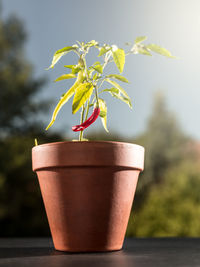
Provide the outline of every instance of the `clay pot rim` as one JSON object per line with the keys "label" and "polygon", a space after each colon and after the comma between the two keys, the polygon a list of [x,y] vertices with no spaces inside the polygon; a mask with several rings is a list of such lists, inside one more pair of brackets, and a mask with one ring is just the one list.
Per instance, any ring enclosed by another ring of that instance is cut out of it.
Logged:
{"label": "clay pot rim", "polygon": [[34,171],[40,170],[45,168],[60,167],[65,167],[96,166],[94,167],[102,166],[106,167],[111,166],[117,166],[142,170],[144,169],[144,155],[145,149],[140,145],[122,142],[108,141],[66,141],[62,142],[58,142],[48,143],[36,146],[32,148],[32,166]]}
{"label": "clay pot rim", "polygon": [[92,141],[63,141],[47,143],[41,144],[33,147],[33,149],[36,149],[37,147],[52,146],[64,144],[85,144],[83,145],[92,144],[103,144],[120,145],[128,145],[137,147],[142,149],[143,151],[144,149],[144,147],[140,145],[132,143],[127,142],[115,141],[106,141],[102,140],[94,141],[90,140]]}

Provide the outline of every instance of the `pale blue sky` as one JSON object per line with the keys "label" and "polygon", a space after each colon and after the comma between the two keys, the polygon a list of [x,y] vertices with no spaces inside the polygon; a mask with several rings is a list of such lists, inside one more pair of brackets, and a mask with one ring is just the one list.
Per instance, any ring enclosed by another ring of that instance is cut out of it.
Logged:
{"label": "pale blue sky", "polygon": [[[127,105],[113,99],[109,96],[106,97],[108,109],[108,127],[111,131],[116,131],[125,137],[135,136],[143,131],[152,106],[153,94],[156,90],[161,89],[165,92],[168,105],[171,110],[176,112],[178,118],[184,130],[189,134],[200,139],[200,77],[199,73],[200,65],[200,0],[170,0],[166,1],[160,0],[103,0],[99,1],[93,0],[81,0],[73,1],[61,0],[57,1],[53,0],[32,1],[28,0],[3,0],[3,16],[14,13],[22,18],[29,36],[26,46],[26,55],[34,65],[36,77],[45,75],[49,78],[49,82],[44,88],[42,96],[46,97],[55,98],[55,102],[47,116],[44,128],[49,121],[53,110],[60,97],[71,85],[71,81],[54,84],[53,80],[65,71],[62,65],[74,63],[76,57],[71,54],[66,56],[58,63],[54,69],[47,72],[43,70],[50,64],[53,52],[65,46],[73,44],[76,40],[87,41],[94,39],[102,43],[116,44],[122,47],[125,42],[132,42],[138,35],[148,35],[148,41],[156,43],[169,49],[179,59],[175,60],[165,58],[160,56],[148,57],[140,55],[127,57],[126,63],[123,75],[127,77],[131,83],[124,86],[132,99],[134,107],[131,111]],[[79,115],[71,116],[71,101],[62,108],[52,129],[61,129],[73,138],[75,137],[70,127],[79,122]],[[102,128],[101,123],[99,119],[88,131]]]}

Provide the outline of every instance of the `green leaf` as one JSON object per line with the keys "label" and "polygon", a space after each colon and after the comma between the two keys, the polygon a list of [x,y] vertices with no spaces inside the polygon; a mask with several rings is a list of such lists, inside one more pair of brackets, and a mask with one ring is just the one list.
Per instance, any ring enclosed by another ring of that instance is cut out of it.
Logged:
{"label": "green leaf", "polygon": [[47,69],[47,70],[54,67],[55,64],[59,61],[61,57],[69,52],[77,49],[77,45],[72,45],[74,46],[65,47],[61,49],[56,51],[53,57],[52,63],[51,64]]}
{"label": "green leaf", "polygon": [[148,56],[152,56],[148,49],[144,46],[140,46],[136,48],[136,51],[140,54],[147,55]]}
{"label": "green leaf", "polygon": [[64,74],[57,78],[54,82],[55,82],[67,79],[76,78],[76,75],[71,73],[69,74]]}
{"label": "green leaf", "polygon": [[100,50],[98,57],[99,57],[105,54],[107,51],[105,48],[106,47],[102,47]]}
{"label": "green leaf", "polygon": [[129,106],[132,110],[132,104],[130,98],[127,98],[121,95],[119,90],[116,88],[108,88],[110,89],[105,89],[100,92],[108,92],[114,97],[121,100],[122,101],[129,105]]}
{"label": "green leaf", "polygon": [[111,94],[114,93],[119,94],[119,89],[118,89],[114,87],[113,88],[105,89],[100,92],[100,93],[103,92],[110,92]]}
{"label": "green leaf", "polygon": [[119,80],[123,82],[129,83],[129,82],[124,76],[116,74],[112,74],[105,76],[109,78],[114,78]]}
{"label": "green leaf", "polygon": [[64,67],[71,69],[72,69],[77,65],[64,65]]}
{"label": "green leaf", "polygon": [[90,83],[82,83],[76,88],[76,92],[74,96],[72,107],[72,113],[75,114],[83,105],[86,101],[90,98],[93,91],[93,85]]}
{"label": "green leaf", "polygon": [[96,65],[92,67],[93,69],[102,74],[103,73],[103,69],[102,65],[98,64],[100,65]]}
{"label": "green leaf", "polygon": [[72,74],[77,74],[79,71],[83,69],[83,68],[79,66],[74,66],[76,67],[72,68]]}
{"label": "green leaf", "polygon": [[96,61],[92,66],[98,65],[102,64],[98,61]]}
{"label": "green leaf", "polygon": [[98,61],[96,62],[89,68],[95,70],[100,73],[102,74],[103,72],[103,68],[100,62]]}
{"label": "green leaf", "polygon": [[64,67],[71,69],[72,73],[71,71],[72,74],[77,74],[82,68],[80,66],[76,65],[64,65]]}
{"label": "green leaf", "polygon": [[74,50],[75,50],[79,47],[76,45],[71,46],[65,47],[56,51],[55,54],[58,54],[71,51]]}
{"label": "green leaf", "polygon": [[124,72],[123,71],[124,66],[125,62],[125,53],[123,49],[122,49],[116,48],[118,49],[113,49],[112,52],[114,61],[116,65],[119,70],[120,73]]}
{"label": "green leaf", "polygon": [[138,44],[146,40],[148,38],[145,36],[140,36],[136,38],[134,42],[136,44]]}
{"label": "green leaf", "polygon": [[111,48],[111,47],[107,45],[104,45],[104,46],[100,48],[100,51],[98,57],[102,56],[103,55],[112,49]]}
{"label": "green leaf", "polygon": [[132,104],[130,98],[127,98],[119,94],[113,93],[112,92],[112,96],[126,103],[127,105],[128,103],[128,105],[132,110]]}
{"label": "green leaf", "polygon": [[58,113],[62,107],[73,95],[75,91],[75,89],[73,85],[61,98],[54,111],[52,116],[51,121],[47,127],[46,128],[47,131],[54,123],[58,114]]}
{"label": "green leaf", "polygon": [[99,98],[99,100],[100,114],[101,120],[105,130],[108,132],[109,132],[107,128],[107,107],[106,103],[103,99]]}
{"label": "green leaf", "polygon": [[92,75],[95,70],[93,69],[87,69],[87,73],[89,78],[91,79]]}
{"label": "green leaf", "polygon": [[49,124],[46,129],[47,130],[53,125],[55,121],[58,114],[58,113],[62,107],[73,95],[75,91],[79,84],[83,82],[84,78],[84,74],[83,71],[80,71],[77,76],[77,78],[75,82],[71,88],[64,94],[61,97],[61,98],[56,107],[54,110],[51,120]]}
{"label": "green leaf", "polygon": [[85,46],[90,47],[99,45],[98,44],[98,42],[94,40],[91,40],[91,41],[85,44]]}
{"label": "green leaf", "polygon": [[111,80],[107,78],[107,79],[104,80],[106,81],[112,85],[119,90],[119,92],[123,94],[125,97],[129,98],[128,94],[126,92],[119,84],[114,81]]}
{"label": "green leaf", "polygon": [[175,58],[176,57],[172,56],[170,52],[166,49],[155,44],[150,44],[145,46],[152,51],[164,56],[171,58]]}
{"label": "green leaf", "polygon": [[[126,100],[126,103],[130,106],[128,107],[132,108],[131,100],[130,98],[124,89],[118,84],[114,81],[111,80],[107,78],[106,81],[113,85],[113,86],[119,90],[119,94],[116,94],[121,100],[123,99],[124,103]],[[114,96],[113,94],[115,94],[115,93],[112,93],[112,95]],[[120,95],[121,93],[123,96],[123,97]]]}
{"label": "green leaf", "polygon": [[93,80],[96,80],[98,77],[99,76],[98,73],[95,73],[93,76]]}
{"label": "green leaf", "polygon": [[106,112],[104,111],[100,111],[100,117],[105,117],[106,116]]}

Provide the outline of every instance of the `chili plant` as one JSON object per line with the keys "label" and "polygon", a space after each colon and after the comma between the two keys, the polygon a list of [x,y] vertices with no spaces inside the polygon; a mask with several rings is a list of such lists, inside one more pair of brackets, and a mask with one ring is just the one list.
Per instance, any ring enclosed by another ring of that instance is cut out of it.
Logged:
{"label": "chili plant", "polygon": [[[124,49],[119,48],[115,45],[109,45],[107,44],[101,45],[94,40],[86,43],[77,41],[74,45],[65,47],[55,52],[52,62],[48,69],[53,68],[60,58],[70,52],[74,52],[78,57],[77,64],[73,65],[65,65],[64,67],[71,70],[71,73],[66,73],[57,78],[55,82],[72,78],[76,79],[73,85],[67,92],[63,94],[54,111],[50,122],[46,129],[47,130],[53,125],[59,112],[62,107],[70,98],[74,96],[72,106],[72,113],[74,114],[80,110],[80,124],[72,127],[72,130],[76,132],[79,131],[79,141],[88,140],[83,137],[83,131],[95,121],[100,115],[103,126],[108,133],[107,124],[107,106],[103,96],[104,93],[108,93],[112,96],[126,103],[131,109],[132,107],[131,100],[127,93],[115,80],[126,83],[130,82],[125,77],[121,75],[123,71],[125,62],[125,57],[132,54],[141,54],[151,56],[151,52],[155,52],[164,56],[174,58],[169,51],[155,44],[145,44],[143,43],[147,38],[143,36],[136,38],[133,44],[129,43],[126,44],[129,48],[126,53]],[[86,56],[92,48],[98,49],[99,53],[98,55],[99,61],[97,61],[90,66],[87,66],[86,60]],[[105,72],[105,67],[111,63],[115,63],[118,69],[120,74],[107,74]],[[91,107],[94,110],[89,118],[88,117]],[[105,86],[105,82],[111,86]]]}

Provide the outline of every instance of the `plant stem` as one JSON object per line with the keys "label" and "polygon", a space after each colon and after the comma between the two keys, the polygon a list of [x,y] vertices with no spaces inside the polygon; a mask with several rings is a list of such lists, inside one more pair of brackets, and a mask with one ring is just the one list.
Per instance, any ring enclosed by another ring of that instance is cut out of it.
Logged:
{"label": "plant stem", "polygon": [[80,53],[76,50],[73,51],[78,55],[79,59],[80,57]]}
{"label": "plant stem", "polygon": [[87,66],[85,57],[85,53],[83,59],[85,72],[87,82],[89,82],[89,79],[87,70]]}
{"label": "plant stem", "polygon": [[83,131],[80,131],[79,137],[79,141],[82,141],[83,137]]}
{"label": "plant stem", "polygon": [[[85,107],[84,105],[82,106],[81,117],[80,124],[82,124],[84,119],[84,115]],[[79,137],[79,141],[82,141],[83,137],[83,131],[80,131]]]}
{"label": "plant stem", "polygon": [[97,86],[95,85],[94,87],[95,91],[95,95],[97,103],[97,106],[99,106],[98,95]]}
{"label": "plant stem", "polygon": [[105,78],[103,78],[100,83],[98,87],[99,88],[100,88],[105,80]]}
{"label": "plant stem", "polygon": [[86,112],[84,121],[85,120],[86,121],[87,120],[89,109],[90,99],[89,97],[87,104]]}

